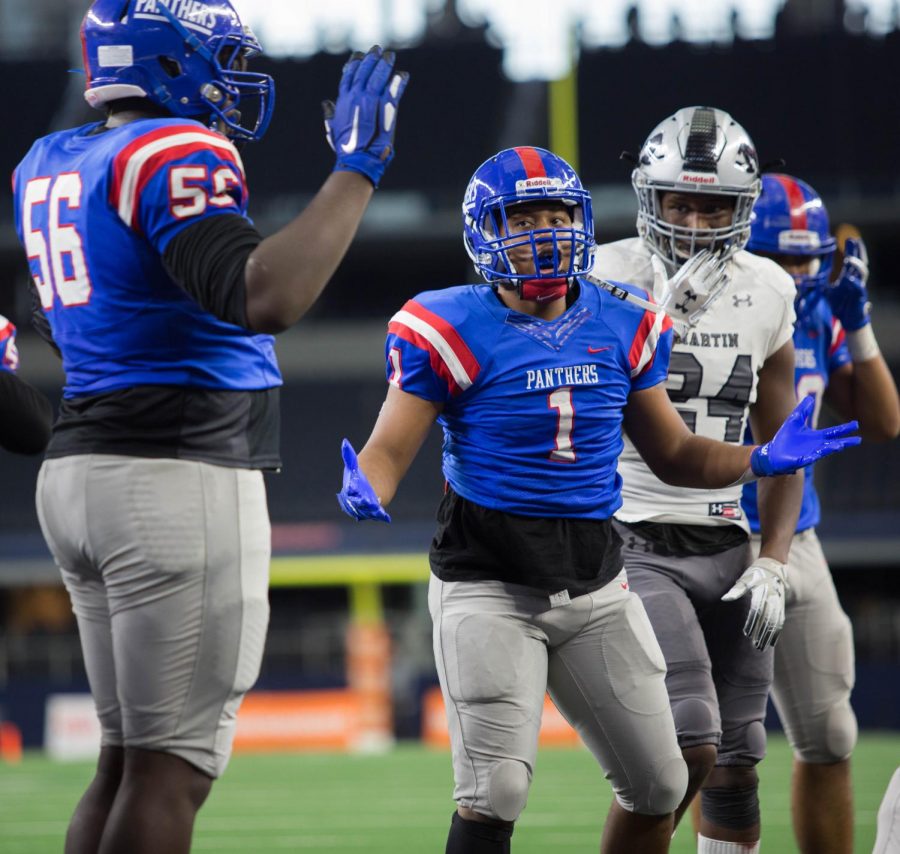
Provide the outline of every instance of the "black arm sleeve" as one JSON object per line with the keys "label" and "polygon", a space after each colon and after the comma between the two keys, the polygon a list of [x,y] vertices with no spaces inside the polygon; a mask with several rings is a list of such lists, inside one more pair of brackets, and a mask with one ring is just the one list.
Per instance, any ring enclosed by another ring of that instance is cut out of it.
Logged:
{"label": "black arm sleeve", "polygon": [[12,452],[24,454],[38,454],[45,449],[50,438],[53,414],[51,405],[46,396],[29,384],[11,372],[0,372],[0,446]]}
{"label": "black arm sleeve", "polygon": [[49,344],[59,357],[62,358],[61,352],[53,338],[50,323],[43,309],[38,292],[33,282],[29,282],[29,288],[31,303],[31,322],[33,327],[44,341]]}
{"label": "black arm sleeve", "polygon": [[204,219],[186,228],[171,240],[163,255],[163,262],[169,275],[204,309],[223,321],[248,328],[244,271],[247,259],[263,238],[248,220],[236,214],[223,214]]}

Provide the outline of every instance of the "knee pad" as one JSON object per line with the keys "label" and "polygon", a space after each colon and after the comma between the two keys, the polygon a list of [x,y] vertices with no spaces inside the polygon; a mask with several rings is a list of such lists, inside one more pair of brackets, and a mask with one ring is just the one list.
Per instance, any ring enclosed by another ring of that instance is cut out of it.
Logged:
{"label": "knee pad", "polygon": [[720,717],[717,707],[711,702],[705,698],[697,697],[689,697],[672,703],[672,711],[680,747],[694,746],[701,743],[710,743],[710,737],[717,741],[721,731]]}
{"label": "knee pad", "polygon": [[505,760],[498,763],[491,772],[488,788],[488,798],[494,816],[502,821],[515,822],[525,807],[532,776],[524,763],[511,760]]}
{"label": "knee pad", "polygon": [[688,773],[686,764],[681,756],[673,756],[667,761],[661,764],[652,783],[644,797],[636,800],[633,811],[645,815],[664,815],[674,811],[682,800],[687,789],[688,779]]}
{"label": "knee pad", "polygon": [[760,820],[760,812],[758,796],[758,787],[754,785],[736,788],[724,787],[701,788],[701,805],[703,817],[712,824],[733,830],[743,830],[758,824]]}
{"label": "knee pad", "polygon": [[856,745],[858,732],[856,717],[848,701],[844,700],[833,706],[824,714],[810,722],[806,730],[807,737],[804,744],[796,748],[795,755],[799,760],[812,764],[832,764],[848,758]]}
{"label": "knee pad", "polygon": [[751,721],[750,723],[724,734],[719,750],[718,765],[756,765],[764,758],[766,750],[766,731],[762,721]]}

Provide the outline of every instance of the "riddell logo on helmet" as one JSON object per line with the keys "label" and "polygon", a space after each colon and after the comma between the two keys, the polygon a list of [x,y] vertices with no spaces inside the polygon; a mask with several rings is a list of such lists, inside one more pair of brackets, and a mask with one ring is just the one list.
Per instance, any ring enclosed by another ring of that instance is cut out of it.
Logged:
{"label": "riddell logo on helmet", "polygon": [[818,249],[821,245],[821,240],[819,235],[815,231],[797,229],[781,231],[778,235],[778,239],[779,249],[785,250],[793,248],[802,249]]}
{"label": "riddell logo on helmet", "polygon": [[684,172],[679,175],[677,182],[684,183],[702,185],[714,185],[719,183],[717,175],[706,173]]}
{"label": "riddell logo on helmet", "polygon": [[564,185],[560,178],[543,176],[524,179],[516,182],[516,191],[519,192],[531,189],[549,187],[560,188]]}
{"label": "riddell logo on helmet", "polygon": [[206,3],[199,0],[136,0],[133,14],[134,18],[168,21],[168,17],[158,8],[164,5],[180,21],[187,27],[197,30],[209,35],[215,27],[216,21],[216,14]]}

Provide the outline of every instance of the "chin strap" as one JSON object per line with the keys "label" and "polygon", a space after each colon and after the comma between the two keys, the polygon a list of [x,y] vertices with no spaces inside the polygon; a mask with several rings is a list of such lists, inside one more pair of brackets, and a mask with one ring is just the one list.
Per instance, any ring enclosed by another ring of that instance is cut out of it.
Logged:
{"label": "chin strap", "polygon": [[569,278],[563,277],[559,278],[538,278],[522,280],[519,286],[519,295],[521,299],[535,301],[541,303],[551,301],[565,296],[569,287]]}

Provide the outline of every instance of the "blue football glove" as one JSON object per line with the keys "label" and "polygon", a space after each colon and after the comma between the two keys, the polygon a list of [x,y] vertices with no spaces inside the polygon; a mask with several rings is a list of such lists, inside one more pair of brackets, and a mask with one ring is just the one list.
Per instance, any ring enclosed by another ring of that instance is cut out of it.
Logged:
{"label": "blue football glove", "polygon": [[870,323],[870,307],[866,285],[868,277],[868,259],[865,245],[861,239],[849,238],[845,241],[844,252],[844,260],[840,275],[835,283],[827,288],[826,295],[833,314],[848,332],[855,331]]}
{"label": "blue football glove", "polygon": [[800,402],[786,419],[771,441],[754,449],[751,456],[751,466],[753,473],[760,477],[792,474],[798,469],[811,465],[823,457],[861,443],[860,437],[848,435],[858,430],[858,422],[854,421],[819,430],[812,428],[809,423],[814,410],[815,400],[812,394]]}
{"label": "blue football glove", "polygon": [[377,187],[394,153],[393,142],[396,126],[397,107],[408,81],[409,73],[392,71],[396,55],[391,51],[382,52],[380,47],[374,46],[365,54],[354,52],[344,67],[340,82],[337,102],[325,101],[323,107],[327,142],[337,154],[336,171],[347,170],[364,174]]}
{"label": "blue football glove", "polygon": [[15,342],[16,332],[16,328],[14,324],[2,315],[0,315],[0,370],[10,372],[14,372],[18,369],[19,357]]}
{"label": "blue football glove", "polygon": [[341,491],[336,496],[342,510],[356,520],[374,519],[390,523],[392,518],[384,509],[364,473],[360,470],[356,453],[349,441],[345,438],[342,442],[341,451],[344,464],[343,482]]}

